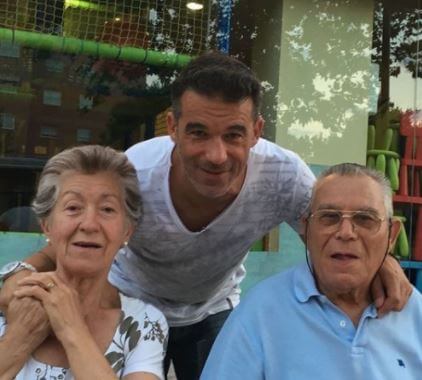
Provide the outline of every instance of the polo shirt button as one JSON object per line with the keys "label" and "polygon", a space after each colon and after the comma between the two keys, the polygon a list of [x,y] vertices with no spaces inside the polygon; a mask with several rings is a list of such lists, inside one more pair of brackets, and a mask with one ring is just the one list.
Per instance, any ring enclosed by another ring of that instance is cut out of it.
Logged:
{"label": "polo shirt button", "polygon": [[340,327],[344,328],[345,326],[346,328],[346,321],[345,320],[341,320],[340,323]]}

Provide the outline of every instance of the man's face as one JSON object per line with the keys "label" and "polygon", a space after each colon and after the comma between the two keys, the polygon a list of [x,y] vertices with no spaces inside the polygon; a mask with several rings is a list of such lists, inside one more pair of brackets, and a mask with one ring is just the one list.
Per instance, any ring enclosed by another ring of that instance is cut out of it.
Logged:
{"label": "man's face", "polygon": [[[366,176],[346,176],[330,175],[317,184],[311,211],[314,215],[319,210],[356,211],[360,210],[383,219],[379,225],[379,229],[375,232],[353,223],[352,218],[343,218],[337,226],[326,227],[318,216],[309,217],[307,237],[308,247],[320,291],[326,294],[342,294],[357,290],[367,291],[374,275],[380,267],[388,247],[392,245],[400,228],[399,222],[394,221],[391,230],[390,240],[388,234],[389,225],[384,204],[384,196],[380,185],[371,178]],[[364,216],[358,222],[365,221]]]}
{"label": "man's face", "polygon": [[256,144],[261,133],[263,122],[260,117],[256,122],[253,118],[253,102],[250,98],[236,103],[229,103],[217,98],[211,98],[201,95],[188,89],[181,97],[181,116],[177,121],[171,112],[167,119],[169,133],[176,145],[172,163],[177,167],[183,178],[197,194],[207,198],[217,198],[237,194],[242,187],[250,148]]}

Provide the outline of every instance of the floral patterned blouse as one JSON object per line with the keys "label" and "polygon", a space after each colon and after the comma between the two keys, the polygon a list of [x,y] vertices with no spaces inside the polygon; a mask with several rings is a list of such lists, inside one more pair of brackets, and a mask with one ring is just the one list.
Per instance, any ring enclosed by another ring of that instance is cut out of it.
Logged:
{"label": "floral patterned blouse", "polygon": [[[163,363],[167,341],[168,326],[164,316],[158,309],[137,299],[131,298],[120,294],[122,308],[120,321],[111,343],[105,353],[106,358],[117,375],[120,379],[133,372],[149,372],[164,380]],[[52,366],[38,361],[31,357],[17,375],[15,380],[74,380],[71,369]],[[7,325],[4,316],[0,313],[0,336],[4,335]]]}

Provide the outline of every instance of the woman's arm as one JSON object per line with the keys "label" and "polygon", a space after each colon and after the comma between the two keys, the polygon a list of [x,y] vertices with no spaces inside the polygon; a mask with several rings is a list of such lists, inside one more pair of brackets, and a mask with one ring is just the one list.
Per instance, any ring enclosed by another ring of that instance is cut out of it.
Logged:
{"label": "woman's arm", "polygon": [[0,380],[8,380],[14,378],[26,362],[31,354],[45,339],[50,331],[49,323],[44,310],[40,302],[27,297],[18,300],[14,298],[10,303],[9,310],[9,314],[12,320],[11,324],[6,324],[5,317],[0,317]]}
{"label": "woman's arm", "polygon": [[105,380],[117,379],[116,375],[105,358],[91,334],[86,324],[84,315],[82,314],[78,295],[75,290],[71,288],[61,281],[54,272],[48,272],[44,273],[34,273],[20,282],[21,287],[14,293],[17,297],[23,297],[28,296],[33,297],[41,302],[48,316],[53,331],[65,350],[69,365],[75,378],[82,380],[100,379]]}
{"label": "woman's arm", "polygon": [[[117,379],[116,375],[104,355],[100,350],[87,325],[80,305],[79,296],[75,290],[61,281],[53,271],[45,273],[34,273],[20,282],[21,288],[15,292],[16,297],[30,296],[40,300],[47,313],[51,326],[57,338],[63,346],[73,374],[78,380],[91,379]],[[167,333],[167,324],[163,315],[156,310],[151,319],[143,321],[144,329],[142,336],[149,332],[150,337],[136,343],[128,356],[129,358],[125,365],[129,378],[133,380],[157,380],[162,379],[162,371]]]}

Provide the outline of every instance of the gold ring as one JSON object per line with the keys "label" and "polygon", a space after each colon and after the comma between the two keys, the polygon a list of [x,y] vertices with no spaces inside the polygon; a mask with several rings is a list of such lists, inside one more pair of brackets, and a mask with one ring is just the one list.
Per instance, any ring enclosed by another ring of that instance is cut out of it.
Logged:
{"label": "gold ring", "polygon": [[46,285],[48,289],[49,289],[53,288],[56,284],[54,282],[50,282]]}

